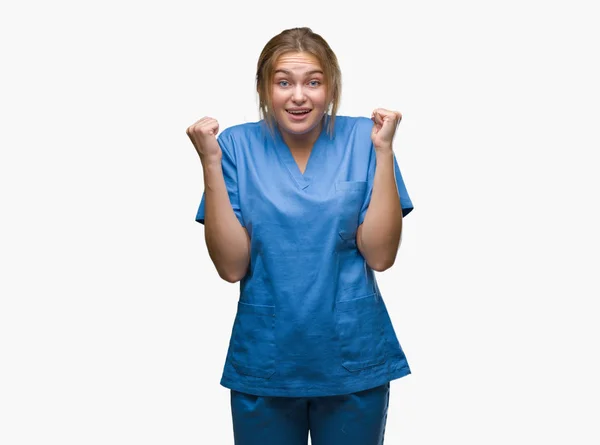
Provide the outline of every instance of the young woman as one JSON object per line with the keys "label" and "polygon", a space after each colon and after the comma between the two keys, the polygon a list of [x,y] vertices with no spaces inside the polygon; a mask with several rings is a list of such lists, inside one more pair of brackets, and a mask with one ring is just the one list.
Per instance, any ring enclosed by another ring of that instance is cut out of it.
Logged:
{"label": "young woman", "polygon": [[220,276],[230,282],[240,281],[240,297],[221,384],[230,389],[235,442],[239,445],[305,445],[310,431],[312,445],[382,445],[389,397],[389,382],[410,373],[409,365],[397,339],[373,272],[385,270],[393,265],[400,242],[403,218],[413,209],[391,146],[401,114],[381,108],[373,111],[371,118],[336,116],[341,94],[341,75],[336,56],[322,37],[306,28],[284,30],[267,43],[258,60],[256,81],[262,121],[229,127],[216,138],[220,126],[214,118],[204,117],[186,130],[202,161],[205,190],[195,219],[204,225],[208,252]]}

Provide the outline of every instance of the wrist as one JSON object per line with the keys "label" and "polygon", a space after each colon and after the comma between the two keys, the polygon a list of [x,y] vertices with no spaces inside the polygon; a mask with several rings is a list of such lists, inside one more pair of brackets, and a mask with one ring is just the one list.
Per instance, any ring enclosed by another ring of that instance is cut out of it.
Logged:
{"label": "wrist", "polygon": [[393,159],[394,155],[393,149],[389,148],[375,148],[376,153],[376,160],[382,160]]}
{"label": "wrist", "polygon": [[391,143],[385,143],[378,145],[374,145],[374,147],[377,153],[386,153],[388,152],[393,153],[393,148]]}
{"label": "wrist", "polygon": [[217,153],[219,154],[203,155],[199,155],[203,168],[210,168],[216,166],[221,166],[221,161],[222,157],[221,153]]}

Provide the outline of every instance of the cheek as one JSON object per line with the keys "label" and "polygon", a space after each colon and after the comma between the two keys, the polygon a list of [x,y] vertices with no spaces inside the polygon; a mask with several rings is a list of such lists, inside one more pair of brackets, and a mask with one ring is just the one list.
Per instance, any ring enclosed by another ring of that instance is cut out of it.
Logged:
{"label": "cheek", "polygon": [[315,94],[312,99],[315,106],[324,107],[327,102],[327,100],[326,95],[322,93],[317,93],[319,94]]}
{"label": "cheek", "polygon": [[280,96],[282,95],[275,95],[275,93],[272,97],[272,101],[274,109],[277,113],[283,110],[286,102],[284,98]]}

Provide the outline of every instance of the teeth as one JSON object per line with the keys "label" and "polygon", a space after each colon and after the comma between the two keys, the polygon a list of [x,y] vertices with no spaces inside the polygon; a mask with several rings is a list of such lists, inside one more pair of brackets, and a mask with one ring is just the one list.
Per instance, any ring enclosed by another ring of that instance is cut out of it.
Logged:
{"label": "teeth", "polygon": [[295,114],[305,114],[309,112],[311,110],[297,111],[288,110],[288,113]]}

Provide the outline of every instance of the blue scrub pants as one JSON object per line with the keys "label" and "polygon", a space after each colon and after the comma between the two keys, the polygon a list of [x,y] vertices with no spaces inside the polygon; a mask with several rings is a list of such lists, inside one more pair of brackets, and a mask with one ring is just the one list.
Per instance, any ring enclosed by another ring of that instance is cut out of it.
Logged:
{"label": "blue scrub pants", "polygon": [[387,417],[390,387],[389,383],[367,390],[345,395],[335,396],[296,398],[298,397],[267,397],[251,395],[231,390],[231,403],[235,445],[307,445],[309,430],[312,445],[382,445]]}

